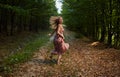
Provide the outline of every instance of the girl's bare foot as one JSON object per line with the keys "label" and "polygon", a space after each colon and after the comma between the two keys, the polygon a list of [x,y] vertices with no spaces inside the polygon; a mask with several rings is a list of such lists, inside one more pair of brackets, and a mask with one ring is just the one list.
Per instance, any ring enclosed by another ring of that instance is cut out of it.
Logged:
{"label": "girl's bare foot", "polygon": [[58,66],[60,63],[60,61],[58,59],[57,62]]}
{"label": "girl's bare foot", "polygon": [[57,63],[59,66],[61,58],[63,56],[59,55],[58,56]]}

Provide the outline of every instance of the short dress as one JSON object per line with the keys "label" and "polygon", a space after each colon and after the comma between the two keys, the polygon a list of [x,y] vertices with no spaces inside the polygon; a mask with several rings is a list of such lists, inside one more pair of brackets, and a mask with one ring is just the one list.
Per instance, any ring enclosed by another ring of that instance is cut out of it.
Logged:
{"label": "short dress", "polygon": [[[69,49],[69,44],[64,42],[63,36],[62,38],[59,34],[56,33],[53,41],[54,45],[54,49],[53,52],[55,54],[61,54],[65,52],[65,51]],[[64,28],[61,32],[62,35],[64,31]]]}

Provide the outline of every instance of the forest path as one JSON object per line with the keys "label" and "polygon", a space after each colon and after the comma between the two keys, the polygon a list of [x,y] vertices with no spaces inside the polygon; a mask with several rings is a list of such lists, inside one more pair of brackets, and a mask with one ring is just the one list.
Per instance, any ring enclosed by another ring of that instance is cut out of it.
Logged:
{"label": "forest path", "polygon": [[94,43],[89,40],[90,39],[83,37],[85,38],[77,39],[71,39],[71,41],[69,40],[70,45],[70,49],[62,56],[61,64],[59,65],[56,64],[56,56],[53,57],[55,58],[51,60],[49,57],[50,55],[50,51],[51,51],[53,47],[51,43],[50,42],[46,43],[46,45],[41,47],[38,52],[35,52],[33,58],[30,60],[24,63],[19,64],[19,65],[17,64],[14,69],[12,74],[11,72],[11,76],[14,77],[120,77],[120,51],[112,48],[106,48],[106,46],[98,42],[94,42]]}

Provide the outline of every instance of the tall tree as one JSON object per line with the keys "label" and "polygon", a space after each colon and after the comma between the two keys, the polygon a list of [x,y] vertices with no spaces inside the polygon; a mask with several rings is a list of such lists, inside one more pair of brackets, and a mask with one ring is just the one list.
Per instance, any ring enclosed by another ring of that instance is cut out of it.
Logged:
{"label": "tall tree", "polygon": [[95,40],[98,40],[102,42],[106,43],[110,46],[116,45],[114,46],[119,47],[120,45],[120,21],[119,23],[120,17],[120,1],[118,0],[103,0],[105,1],[99,0],[71,0],[73,1],[68,0],[64,0],[63,3],[63,9],[62,13],[65,21],[65,23],[70,30],[73,30],[77,32],[77,33],[81,33]]}

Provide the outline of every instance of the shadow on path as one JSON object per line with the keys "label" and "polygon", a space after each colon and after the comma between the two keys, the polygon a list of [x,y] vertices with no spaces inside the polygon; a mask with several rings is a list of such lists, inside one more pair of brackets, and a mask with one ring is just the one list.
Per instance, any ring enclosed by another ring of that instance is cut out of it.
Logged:
{"label": "shadow on path", "polygon": [[57,64],[57,60],[55,59],[44,59],[46,60],[40,59],[33,59],[30,61],[36,64],[44,64],[49,65],[53,65]]}

